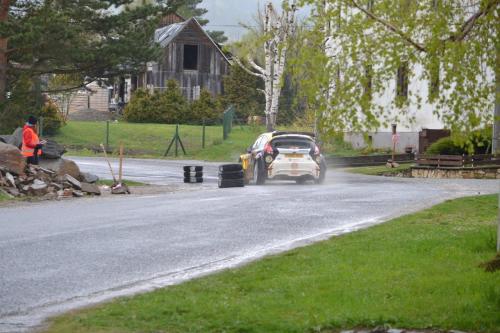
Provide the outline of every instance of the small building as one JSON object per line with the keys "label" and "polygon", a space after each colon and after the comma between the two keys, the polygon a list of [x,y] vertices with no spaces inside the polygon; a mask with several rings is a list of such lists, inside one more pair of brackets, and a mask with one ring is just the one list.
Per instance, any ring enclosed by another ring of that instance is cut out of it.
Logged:
{"label": "small building", "polygon": [[147,63],[146,71],[133,78],[131,84],[133,88],[145,88],[157,91],[163,91],[166,87],[168,80],[176,80],[189,101],[198,99],[201,90],[205,89],[215,96],[223,94],[224,90],[223,83],[223,77],[229,73],[230,62],[217,43],[215,43],[194,17],[186,20],[174,13],[161,20],[163,26],[155,31],[155,40],[163,49],[162,55],[158,62]]}

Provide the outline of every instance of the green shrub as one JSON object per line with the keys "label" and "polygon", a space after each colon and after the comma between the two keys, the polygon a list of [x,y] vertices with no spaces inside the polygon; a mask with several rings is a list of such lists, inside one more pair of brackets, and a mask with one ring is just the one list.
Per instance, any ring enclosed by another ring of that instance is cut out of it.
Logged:
{"label": "green shrub", "polygon": [[186,114],[188,110],[186,100],[175,81],[172,80],[167,83],[167,89],[163,92],[157,92],[151,93],[145,89],[140,89],[135,92],[130,102],[125,109],[124,116],[125,120],[130,122],[145,123],[168,123],[172,124],[185,122]]}
{"label": "green shrub", "polygon": [[195,123],[201,123],[204,119],[209,120],[213,120],[218,119],[222,117],[222,107],[212,96],[207,90],[202,90],[200,94],[200,98],[197,100],[192,102],[190,106],[191,111],[190,113],[191,119],[188,121]]}
{"label": "green shrub", "polygon": [[426,151],[426,154],[433,155],[461,155],[466,153],[465,147],[461,147],[450,137],[446,137],[440,139],[432,144]]}
{"label": "green shrub", "polygon": [[433,155],[451,155],[474,154],[484,154],[491,153],[492,131],[492,127],[486,127],[485,129],[473,132],[466,137],[458,138],[448,137],[440,139],[432,144],[426,151],[426,154]]}
{"label": "green shrub", "polygon": [[61,115],[59,108],[55,102],[49,100],[42,109],[40,115],[43,119],[43,134],[53,135],[56,134],[59,129],[64,125],[64,121]]}

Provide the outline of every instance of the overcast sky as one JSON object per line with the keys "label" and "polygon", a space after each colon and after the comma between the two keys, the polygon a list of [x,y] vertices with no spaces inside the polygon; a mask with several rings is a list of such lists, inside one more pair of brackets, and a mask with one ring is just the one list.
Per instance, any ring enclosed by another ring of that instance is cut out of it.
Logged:
{"label": "overcast sky", "polygon": [[[207,30],[221,30],[225,31],[230,40],[236,40],[245,34],[245,29],[239,26],[240,22],[251,25],[254,25],[253,15],[254,17],[257,13],[258,7],[262,8],[265,3],[270,0],[204,0],[200,7],[207,9],[208,13],[203,17],[208,18],[210,22],[206,27]],[[308,15],[309,11],[306,9],[301,9],[299,12],[299,17],[304,17]],[[281,0],[271,0],[276,6],[276,8],[281,8]]]}

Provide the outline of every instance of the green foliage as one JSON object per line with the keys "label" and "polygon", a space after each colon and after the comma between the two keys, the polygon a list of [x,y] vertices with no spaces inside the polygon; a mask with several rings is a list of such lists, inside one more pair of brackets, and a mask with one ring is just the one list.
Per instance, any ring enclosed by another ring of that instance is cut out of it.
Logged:
{"label": "green foliage", "polygon": [[130,102],[125,109],[124,116],[126,121],[140,123],[183,123],[190,118],[187,115],[187,102],[185,98],[182,94],[176,81],[170,80],[167,84],[167,89],[163,92],[158,92],[150,93],[149,91],[142,89],[137,90],[132,97]]}
{"label": "green foliage", "polygon": [[212,96],[207,90],[202,90],[200,94],[200,98],[197,100],[192,102],[189,107],[191,111],[190,114],[191,118],[187,121],[200,124],[203,119],[208,120],[214,120],[222,118],[222,108],[220,104]]}
{"label": "green foliage", "polygon": [[188,104],[186,99],[183,95],[178,84],[175,80],[168,80],[166,89],[160,96],[160,108],[162,111],[162,115],[161,122],[166,123],[186,123],[187,120],[189,120],[188,109]]}
{"label": "green foliage", "polygon": [[43,119],[43,134],[54,135],[64,124],[58,105],[52,101],[48,101],[42,109],[40,115]]}
{"label": "green foliage", "polygon": [[465,137],[448,137],[440,139],[434,143],[427,149],[426,154],[435,155],[441,154],[444,155],[479,154],[484,154],[491,153],[492,133],[491,126],[479,131],[475,131]]}
{"label": "green foliage", "polygon": [[201,124],[204,119],[207,120],[207,124],[217,123],[222,114],[222,107],[218,101],[212,97],[208,91],[202,89],[199,99],[189,104],[183,95],[176,81],[169,80],[165,91],[152,93],[144,89],[140,89],[135,92],[130,102],[125,109],[124,117],[126,121],[140,123],[197,124]]}
{"label": "green foliage", "polygon": [[40,101],[36,98],[37,96],[34,92],[33,82],[26,76],[21,76],[17,81],[12,83],[10,94],[10,97],[0,105],[0,133],[5,133],[10,134],[15,128],[23,126],[29,115],[35,115],[39,114],[39,107],[37,106]]}
{"label": "green foliage", "polygon": [[[308,103],[320,104],[323,127],[338,130],[366,131],[395,123],[412,123],[415,119],[415,114],[409,112],[408,104],[420,108],[423,102],[434,102],[436,115],[454,132],[470,133],[491,121],[495,86],[490,74],[495,71],[498,45],[498,1],[485,0],[472,5],[465,1],[432,1],[380,0],[374,1],[370,16],[365,13],[367,1],[327,1],[327,8],[323,8],[323,2],[304,0],[302,4],[318,4],[316,11],[311,17],[311,32],[307,41],[312,46],[304,47],[298,61],[305,74],[303,91]],[[396,99],[396,90],[390,92],[394,97],[392,103],[382,105],[373,98],[387,92],[387,83],[395,81],[397,70],[404,65],[409,66],[409,81],[426,79],[436,87],[430,95],[420,91],[409,91],[408,99]],[[481,10],[477,20],[467,21]],[[325,52],[333,56],[329,59],[324,58]],[[422,67],[422,72],[415,70]]]}
{"label": "green foliage", "polygon": [[239,119],[246,120],[248,116],[264,116],[264,105],[265,103],[263,94],[258,91],[258,89],[263,89],[263,82],[258,78],[246,72],[240,66],[236,65],[231,68],[230,74],[224,77],[224,86],[225,92],[222,98],[224,107],[228,107],[230,105],[234,105],[236,108],[236,117]]}
{"label": "green foliage", "polygon": [[[17,0],[4,3],[9,15],[0,22],[0,40],[5,43],[2,47],[8,50],[0,67],[6,67],[6,73],[0,70],[0,100],[3,104],[0,111],[0,127],[4,130],[19,126],[27,114],[39,114],[42,106],[42,93],[56,93],[66,90],[69,83],[80,85],[87,81],[133,73],[141,69],[145,62],[156,59],[161,49],[150,41],[159,18],[169,12],[175,10],[178,0],[160,1],[122,10],[115,10],[114,8],[130,4],[130,0],[29,1]],[[54,82],[47,85],[37,83],[44,74],[58,74],[63,76],[62,80],[56,77]]]}
{"label": "green foliage", "polygon": [[440,139],[432,144],[426,151],[426,154],[433,155],[461,155],[466,153],[466,149],[460,146],[450,137],[446,137]]}

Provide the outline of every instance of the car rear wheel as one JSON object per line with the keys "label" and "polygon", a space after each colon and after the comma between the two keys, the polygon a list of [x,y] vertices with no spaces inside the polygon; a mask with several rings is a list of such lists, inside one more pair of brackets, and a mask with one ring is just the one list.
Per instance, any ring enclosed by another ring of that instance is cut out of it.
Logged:
{"label": "car rear wheel", "polygon": [[255,161],[254,166],[253,179],[255,184],[258,185],[263,185],[265,184],[266,176],[266,172],[264,164],[264,161],[261,159],[259,159]]}
{"label": "car rear wheel", "polygon": [[316,185],[317,184],[321,184],[324,183],[324,182],[326,175],[327,166],[325,161],[323,159],[320,164],[320,173],[319,178],[315,180]]}

